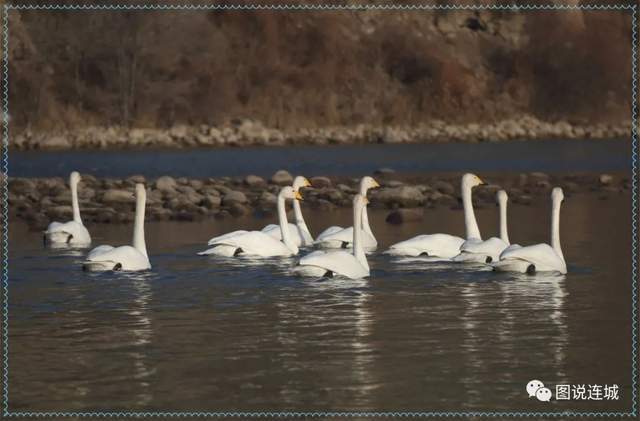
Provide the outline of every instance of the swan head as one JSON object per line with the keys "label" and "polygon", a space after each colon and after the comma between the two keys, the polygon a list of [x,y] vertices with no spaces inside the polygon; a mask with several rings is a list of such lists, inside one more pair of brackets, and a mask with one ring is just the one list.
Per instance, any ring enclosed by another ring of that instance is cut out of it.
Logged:
{"label": "swan head", "polygon": [[70,184],[77,184],[80,180],[81,182],[81,177],[79,173],[77,171],[73,171],[70,175]]}
{"label": "swan head", "polygon": [[360,184],[360,194],[362,195],[366,195],[367,191],[372,188],[380,187],[379,183],[373,178],[369,176],[366,176],[361,179]]}
{"label": "swan head", "polygon": [[564,196],[562,188],[558,187],[554,187],[551,193],[552,201],[562,202],[564,200]]}
{"label": "swan head", "polygon": [[301,188],[306,187],[310,187],[312,186],[308,179],[302,176],[296,176],[293,182],[292,186],[295,191],[297,191]]}
{"label": "swan head", "polygon": [[500,204],[507,203],[508,199],[508,196],[505,190],[499,190],[496,194],[496,199],[499,205]]}
{"label": "swan head", "polygon": [[141,183],[137,183],[135,186],[135,197],[140,199],[142,200],[146,200],[146,191],[145,186]]}
{"label": "swan head", "polygon": [[297,200],[302,201],[303,199],[300,193],[291,186],[286,186],[281,189],[281,190],[279,194],[282,198],[290,200]]}
{"label": "swan head", "polygon": [[471,188],[482,185],[486,185],[487,183],[480,179],[477,175],[469,173],[467,173],[463,175],[462,180],[462,187],[463,189],[467,188]]}

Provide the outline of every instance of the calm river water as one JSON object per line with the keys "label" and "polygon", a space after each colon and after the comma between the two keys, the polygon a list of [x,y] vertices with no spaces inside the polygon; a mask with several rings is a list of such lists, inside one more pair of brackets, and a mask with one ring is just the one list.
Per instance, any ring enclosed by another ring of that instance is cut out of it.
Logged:
{"label": "calm river water", "polygon": [[[10,229],[9,281],[9,399],[11,411],[149,410],[178,411],[244,410],[249,411],[445,411],[449,410],[628,411],[631,406],[631,272],[630,197],[615,197],[605,202],[586,196],[567,197],[562,212],[562,242],[570,273],[565,276],[515,276],[475,270],[465,266],[395,260],[379,254],[371,255],[372,277],[366,280],[301,280],[288,274],[294,259],[274,260],[261,264],[195,256],[210,236],[240,227],[260,227],[270,220],[234,219],[196,223],[151,223],[146,226],[153,271],[141,274],[87,274],[79,268],[85,251],[42,249],[41,235],[16,222]],[[384,223],[385,211],[371,211],[371,220],[382,247],[419,233],[440,232],[463,234],[461,211],[429,210],[422,222],[393,226]],[[618,384],[620,399],[616,401],[539,401],[526,397],[525,384],[535,377],[553,390],[556,384]],[[548,240],[548,203],[533,206],[510,206],[510,233],[513,241],[523,244]],[[128,243],[132,227],[124,225],[90,225],[95,243]],[[330,224],[349,224],[350,210],[329,213],[305,212],[314,233]],[[479,209],[478,217],[485,236],[494,235],[497,227],[496,207]]]}

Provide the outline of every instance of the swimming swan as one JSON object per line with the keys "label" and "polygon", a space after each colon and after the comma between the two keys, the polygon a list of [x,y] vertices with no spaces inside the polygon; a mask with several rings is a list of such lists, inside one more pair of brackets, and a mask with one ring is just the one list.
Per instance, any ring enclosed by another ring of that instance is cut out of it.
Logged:
{"label": "swimming swan", "polygon": [[67,244],[75,246],[88,246],[91,242],[91,238],[89,232],[84,226],[81,219],[78,200],[77,189],[78,184],[81,180],[79,173],[74,171],[70,174],[69,183],[71,191],[72,200],[73,220],[65,223],[55,222],[51,222],[44,233],[44,237],[45,243],[54,244]]}
{"label": "swimming swan", "polygon": [[[300,202],[294,199],[293,204],[295,223],[288,223],[289,230],[293,241],[298,247],[307,247],[313,245],[314,240],[305,222],[301,209]],[[273,237],[278,240],[282,239],[280,227],[278,224],[269,224],[262,229],[261,231]],[[304,176],[296,176],[292,185],[293,189],[297,192],[300,188],[313,186]]]}
{"label": "swimming swan", "polygon": [[[435,257],[439,259],[448,259],[452,258],[460,253],[460,248],[465,240],[457,236],[446,234],[430,234],[426,235],[419,235],[410,239],[392,245],[384,254],[399,256],[408,256],[412,257],[423,256]],[[486,184],[478,176],[468,173],[462,176],[461,185],[461,191],[463,204],[465,228],[466,236],[467,240],[474,239],[481,240],[480,234],[473,208],[472,197],[472,188],[476,186]]]}
{"label": "swimming swan", "polygon": [[531,274],[538,272],[558,272],[565,275],[567,271],[566,263],[560,245],[560,209],[564,196],[561,188],[557,187],[552,190],[551,197],[552,201],[551,220],[551,245],[543,243],[519,248],[509,248],[501,253],[499,261],[492,264],[495,271],[528,273]]}
{"label": "swimming swan", "polygon": [[[354,232],[353,227],[344,228],[337,226],[331,226],[320,233],[314,243],[322,248],[347,248],[352,247]],[[377,246],[377,241],[370,227],[368,217],[366,203],[362,215],[362,227],[363,231],[362,238],[362,244],[365,249],[370,250],[374,250]],[[361,179],[359,189],[359,194],[366,197],[367,191],[371,188],[381,187],[376,180],[369,176],[366,176]]]}
{"label": "swimming swan", "polygon": [[133,245],[122,246],[114,248],[108,245],[102,245],[95,248],[89,252],[86,259],[83,263],[83,269],[91,271],[137,271],[146,270],[151,268],[147,253],[145,240],[144,227],[146,195],[144,184],[137,183],[135,187],[136,205],[133,238]]}
{"label": "swimming swan", "polygon": [[362,218],[366,211],[367,199],[364,195],[358,194],[354,196],[353,205],[353,210],[354,226],[352,242],[354,246],[352,252],[342,250],[336,251],[315,251],[301,258],[298,264],[293,270],[296,273],[303,276],[309,276],[318,277],[339,275],[353,279],[359,279],[369,276],[370,270],[361,241],[363,237]]}
{"label": "swimming swan", "polygon": [[496,199],[499,206],[499,238],[492,237],[484,241],[475,239],[465,241],[460,248],[460,253],[451,260],[461,262],[473,262],[486,263],[497,262],[501,253],[510,246],[507,229],[507,210],[508,194],[503,190],[499,190],[496,195]]}
{"label": "swimming swan", "polygon": [[299,250],[293,240],[290,232],[288,228],[285,206],[285,200],[302,200],[302,196],[290,186],[286,186],[281,189],[277,199],[277,205],[279,221],[279,225],[281,230],[282,241],[276,239],[271,236],[260,231],[250,231],[242,234],[236,235],[229,234],[218,237],[216,241],[210,243],[213,247],[197,254],[201,255],[215,255],[229,257],[242,255],[258,257],[264,257],[287,256],[296,255]]}

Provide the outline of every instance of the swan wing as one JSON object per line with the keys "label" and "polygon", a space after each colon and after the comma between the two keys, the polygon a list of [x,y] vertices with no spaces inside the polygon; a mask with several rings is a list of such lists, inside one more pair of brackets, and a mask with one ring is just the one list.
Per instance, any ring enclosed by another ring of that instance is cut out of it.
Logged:
{"label": "swan wing", "polygon": [[363,278],[369,276],[369,270],[362,265],[355,257],[352,253],[341,251],[331,251],[327,252],[321,251],[315,251],[303,257],[299,262],[298,266],[311,266],[321,268],[343,276],[355,279]]}
{"label": "swan wing", "polygon": [[[84,225],[75,221],[70,221],[65,223],[56,222],[52,222],[44,233],[51,241],[61,241],[68,242],[72,244],[89,244],[91,240],[90,234]],[[69,240],[68,236],[72,236]]]}
{"label": "swan wing", "polygon": [[[346,228],[337,230],[333,233],[329,234],[325,236],[321,239],[316,240],[316,243],[327,243],[329,242],[337,244],[345,244],[349,247],[353,246],[352,245],[353,239],[353,226],[351,226]],[[368,248],[377,247],[377,240],[369,232],[364,231],[362,233],[363,247]]]}
{"label": "swan wing", "polygon": [[296,253],[289,249],[283,242],[276,239],[271,236],[260,231],[251,231],[244,234],[229,237],[219,242],[214,243],[210,245],[227,245],[242,249],[242,253],[246,254],[266,257],[277,256],[288,256]]}
{"label": "swan wing", "polygon": [[243,230],[237,230],[232,232],[215,237],[211,238],[208,242],[208,245],[212,245],[218,243],[219,243],[229,238],[247,233],[249,231]]}
{"label": "swan wing", "polygon": [[99,246],[91,251],[84,262],[86,264],[94,264],[98,263],[103,264],[108,264],[113,263],[112,267],[117,264],[121,265],[121,270],[142,270],[149,269],[151,266],[147,257],[135,248],[131,246],[121,246],[116,248],[109,246]]}
{"label": "swan wing", "polygon": [[498,257],[502,251],[508,247],[508,244],[499,238],[495,237],[492,237],[484,241],[475,241],[471,240],[467,241],[460,247],[460,251],[469,253],[482,254]]}
{"label": "swan wing", "polygon": [[[281,230],[279,225],[273,224],[269,224],[260,231],[269,235],[275,239],[281,241],[282,239]],[[290,234],[291,238],[296,245],[296,246],[300,247],[303,241],[301,233],[299,229],[296,225],[292,223],[288,223],[288,227]]]}
{"label": "swan wing", "polygon": [[557,271],[563,274],[567,272],[566,265],[564,261],[555,251],[552,247],[543,243],[530,246],[514,248],[510,248],[502,252],[500,256],[500,261],[515,260],[520,260],[528,262],[536,266],[535,267],[536,271]]}
{"label": "swan wing", "polygon": [[459,237],[446,234],[429,234],[425,235],[419,235],[410,239],[394,244],[385,253],[394,255],[417,256],[424,254],[435,257],[450,258],[458,255],[461,247],[465,240]]}
{"label": "swan wing", "polygon": [[316,242],[320,242],[326,237],[344,229],[343,227],[337,226],[331,226],[326,229],[317,236],[316,241]]}

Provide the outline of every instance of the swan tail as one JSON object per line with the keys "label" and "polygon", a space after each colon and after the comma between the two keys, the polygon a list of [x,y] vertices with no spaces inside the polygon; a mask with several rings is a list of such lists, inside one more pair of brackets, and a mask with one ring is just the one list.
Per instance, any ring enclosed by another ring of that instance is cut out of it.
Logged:
{"label": "swan tail", "polygon": [[463,252],[452,258],[451,260],[455,262],[476,263],[492,263],[493,259],[492,257],[485,254],[473,253],[467,253]]}
{"label": "swan tail", "polygon": [[118,271],[122,269],[122,264],[117,262],[109,261],[83,261],[82,266],[83,270],[92,272],[111,271]]}
{"label": "swan tail", "polygon": [[339,240],[320,240],[322,241],[318,241],[314,242],[314,244],[321,248],[326,249],[335,249],[348,248],[349,244]]}
{"label": "swan tail", "polygon": [[312,277],[319,278],[327,276],[328,270],[317,266],[305,265],[297,265],[292,270],[294,274],[303,277]]}
{"label": "swan tail", "polygon": [[224,245],[217,245],[202,252],[196,253],[201,256],[213,255],[225,257],[232,257],[236,256],[236,251],[237,253],[238,248],[234,246]]}
{"label": "swan tail", "polygon": [[44,235],[45,237],[45,242],[50,243],[69,243],[73,240],[73,235],[67,232],[63,231],[45,231]]}
{"label": "swan tail", "polygon": [[535,272],[535,266],[529,262],[519,259],[505,259],[491,264],[494,271],[501,272],[509,272],[526,273],[530,273]]}

